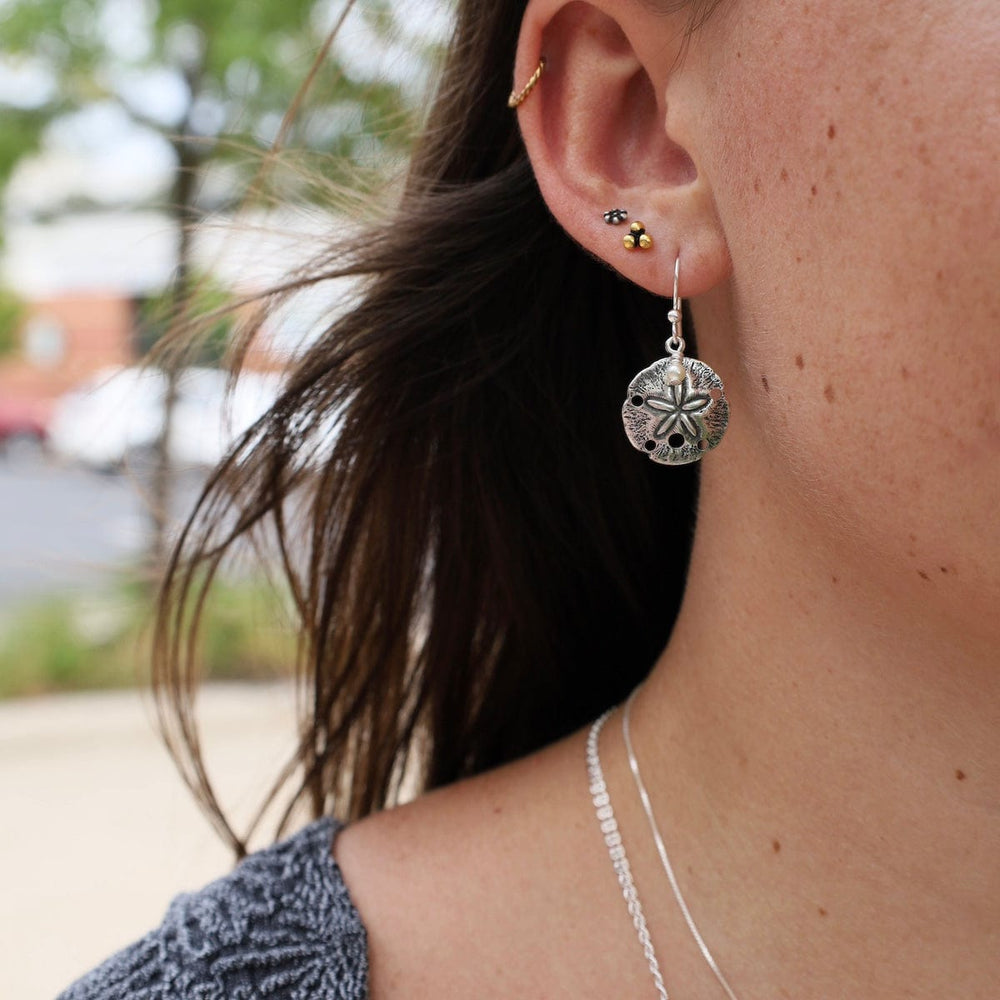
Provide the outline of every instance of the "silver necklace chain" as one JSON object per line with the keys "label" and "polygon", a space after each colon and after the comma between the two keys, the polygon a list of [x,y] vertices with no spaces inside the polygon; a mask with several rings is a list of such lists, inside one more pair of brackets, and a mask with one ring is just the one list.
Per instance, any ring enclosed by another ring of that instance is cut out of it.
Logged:
{"label": "silver necklace chain", "polygon": [[668,879],[677,904],[702,956],[727,996],[729,1000],[739,1000],[723,974],[697,927],[682,893],[666,850],[665,844],[654,815],[649,796],[641,776],[637,759],[632,744],[630,730],[630,709],[638,689],[635,689],[626,701],[622,715],[622,730],[631,772],[653,836],[661,862]]}
{"label": "silver necklace chain", "polygon": [[[586,758],[591,793],[597,817],[612,863],[659,996],[663,1000],[669,999],[645,920],[610,799],[600,762],[598,748],[599,734],[612,710],[607,710],[591,727],[586,746]],[[713,973],[729,1000],[739,1000],[720,969],[698,929],[682,894],[657,823],[632,744],[630,730],[630,710],[637,688],[626,701],[622,715],[622,730],[630,768],[665,872],[678,906],[703,958]]]}
{"label": "silver necklace chain", "polygon": [[613,710],[608,710],[592,724],[586,744],[586,759],[590,791],[598,820],[619,884],[656,988],[660,1000],[670,1000],[654,950],[623,843],[614,814],[600,761],[598,746],[600,731]]}

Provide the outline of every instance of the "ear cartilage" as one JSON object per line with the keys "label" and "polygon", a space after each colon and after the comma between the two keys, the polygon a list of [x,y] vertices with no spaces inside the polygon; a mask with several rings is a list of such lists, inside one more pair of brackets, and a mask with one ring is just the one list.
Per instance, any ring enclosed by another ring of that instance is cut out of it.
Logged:
{"label": "ear cartilage", "polygon": [[653,244],[653,239],[646,231],[644,223],[637,221],[631,224],[629,233],[624,237],[623,242],[625,249],[631,251],[636,249],[647,250],[652,248]]}
{"label": "ear cartilage", "polygon": [[605,222],[610,225],[618,225],[626,221],[628,217],[627,210],[620,208],[614,208],[603,213],[603,217]]}

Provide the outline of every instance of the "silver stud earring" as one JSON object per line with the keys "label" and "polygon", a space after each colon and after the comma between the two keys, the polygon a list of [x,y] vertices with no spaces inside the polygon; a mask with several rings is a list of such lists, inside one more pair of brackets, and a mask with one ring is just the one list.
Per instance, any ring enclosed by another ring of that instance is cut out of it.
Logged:
{"label": "silver stud earring", "polygon": [[630,384],[621,412],[626,434],[635,448],[646,453],[652,461],[667,465],[681,465],[699,461],[705,453],[719,445],[728,424],[729,410],[722,380],[711,367],[696,359],[685,357],[685,342],[682,335],[682,302],[679,293],[679,276],[680,256],[675,262],[673,301],[668,317],[672,334],[665,343],[666,356],[637,374]]}

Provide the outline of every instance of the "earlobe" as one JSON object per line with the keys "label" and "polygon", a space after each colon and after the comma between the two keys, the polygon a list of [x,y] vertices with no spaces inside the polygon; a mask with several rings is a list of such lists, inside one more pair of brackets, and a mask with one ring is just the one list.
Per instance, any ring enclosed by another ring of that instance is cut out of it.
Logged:
{"label": "earlobe", "polygon": [[[642,4],[602,0],[529,0],[518,46],[514,94],[524,89],[544,57],[544,70],[516,111],[540,190],[555,217],[573,238],[632,281],[656,293],[668,296],[672,288],[674,261],[683,254],[685,295],[697,295],[718,283],[728,275],[729,259],[714,203],[697,168],[697,151],[674,142],[665,126],[669,80],[678,63],[669,49],[683,44],[683,31],[677,21],[651,12]],[[606,225],[603,213],[618,206],[629,210],[632,221],[641,220],[656,249],[628,252],[623,244],[623,229]]]}

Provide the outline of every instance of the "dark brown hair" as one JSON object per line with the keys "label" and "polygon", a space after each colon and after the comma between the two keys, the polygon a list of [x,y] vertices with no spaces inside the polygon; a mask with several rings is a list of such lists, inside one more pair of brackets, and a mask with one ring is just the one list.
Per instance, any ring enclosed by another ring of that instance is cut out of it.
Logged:
{"label": "dark brown hair", "polygon": [[351,819],[395,802],[407,768],[421,789],[439,786],[514,759],[571,732],[623,696],[644,676],[669,636],[682,594],[697,483],[692,468],[663,469],[630,449],[619,415],[625,388],[636,371],[661,355],[666,329],[666,303],[630,285],[571,241],[551,217],[538,191],[507,97],[523,4],[466,0],[460,6],[443,76],[392,218],[370,227],[364,240],[333,247],[309,274],[272,296],[272,303],[304,283],[347,274],[364,276],[358,307],[332,325],[297,361],[281,399],[214,474],[189,521],[168,569],[159,604],[154,669],[165,732],[186,778],[215,823],[239,854],[246,844],[223,817],[201,757],[193,706],[198,615],[219,563],[236,540],[255,534],[276,541],[301,630],[300,680],[305,690],[300,744],[274,789],[290,788],[286,821],[296,803]]}

